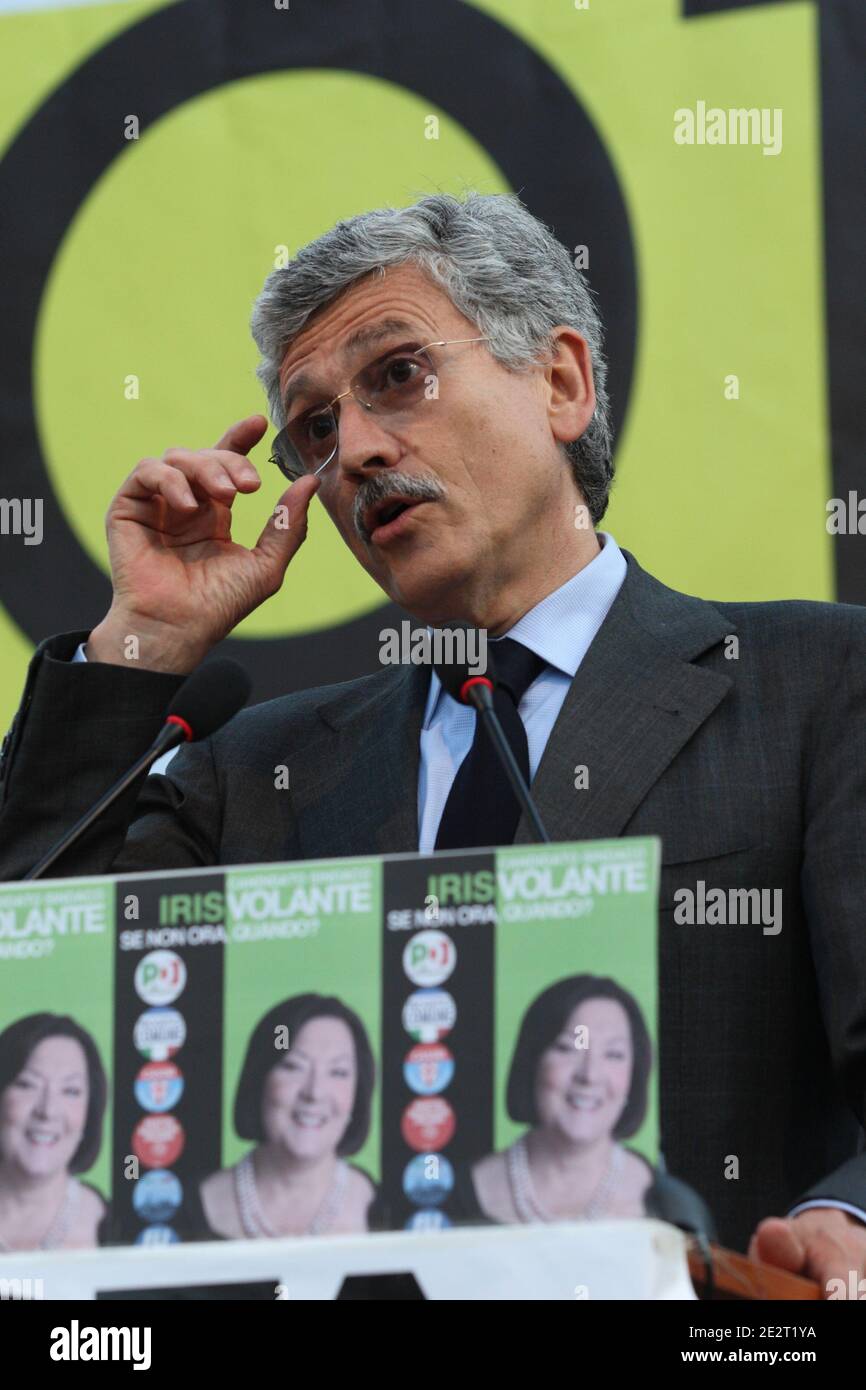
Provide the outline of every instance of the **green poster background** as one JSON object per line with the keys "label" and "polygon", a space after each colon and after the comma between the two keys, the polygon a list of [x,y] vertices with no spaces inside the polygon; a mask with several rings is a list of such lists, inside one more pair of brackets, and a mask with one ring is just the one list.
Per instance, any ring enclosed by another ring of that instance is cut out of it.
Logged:
{"label": "green poster background", "polygon": [[[567,976],[585,973],[610,977],[636,997],[657,1053],[657,912],[660,841],[636,837],[590,844],[500,849],[496,855],[498,890],[497,899],[495,1029],[495,1145],[499,1151],[513,1142],[526,1127],[512,1122],[504,1109],[508,1073],[522,1018],[529,1005],[547,986]],[[547,871],[555,884],[572,865],[580,872],[603,871],[606,865],[620,866],[615,872],[632,875],[644,885],[640,890],[605,893],[590,891],[583,900],[589,912],[557,918],[553,914],[557,902],[580,901],[580,895],[559,899],[540,890]],[[659,1149],[657,1055],[653,1057],[646,1118],[639,1132],[623,1141],[655,1164]],[[519,893],[511,900],[503,892],[503,876],[523,870],[540,884],[538,891]],[[515,920],[511,911],[526,913],[528,906],[551,915]],[[563,934],[569,935],[564,953]]]}
{"label": "green poster background", "polygon": [[[224,1046],[223,1167],[237,1162],[250,1145],[235,1134],[232,1122],[234,1096],[249,1038],[261,1017],[283,999],[310,991],[336,996],[359,1015],[368,1035],[377,1068],[369,1135],[364,1147],[350,1158],[376,1181],[380,1178],[379,1149],[382,892],[381,887],[382,862],[372,860],[342,860],[259,870],[226,870],[226,916]],[[256,917],[251,911],[233,912],[233,895],[279,893],[282,903],[294,907],[286,936],[271,939],[241,940],[244,935],[280,922],[279,916]],[[297,893],[311,896],[319,889],[354,883],[362,885],[368,906],[352,911],[306,911]]]}
{"label": "green poster background", "polygon": [[[107,879],[55,881],[49,885],[0,887],[0,1030],[29,1014],[46,1012],[67,1015],[92,1035],[108,1079],[108,1101],[103,1123],[100,1153],[90,1170],[77,1175],[93,1184],[108,1201],[110,1197],[110,1162],[112,1135],[114,972],[114,883]],[[104,921],[104,931],[61,932],[55,925],[46,936],[38,930],[34,911],[47,925],[74,906],[92,908],[92,922]],[[36,942],[47,953],[30,959],[14,956],[15,943]]]}

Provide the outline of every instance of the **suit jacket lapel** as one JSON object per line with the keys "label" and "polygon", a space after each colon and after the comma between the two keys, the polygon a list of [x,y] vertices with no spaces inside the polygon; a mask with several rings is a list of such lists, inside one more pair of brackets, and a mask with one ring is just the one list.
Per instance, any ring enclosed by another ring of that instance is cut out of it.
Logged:
{"label": "suit jacket lapel", "polygon": [[292,796],[298,818],[298,832],[304,857],[319,858],[418,851],[417,791],[420,760],[420,733],[430,674],[428,667],[406,666],[388,669],[359,688],[356,682],[325,699],[318,708],[320,733],[309,742],[298,775],[292,775]]}
{"label": "suit jacket lapel", "polygon": [[[627,551],[627,578],[573,680],[531,788],[552,840],[618,837],[652,785],[731,688],[731,678],[691,664],[694,658],[735,631],[734,625],[708,602],[672,591],[644,571]],[[302,854],[308,859],[417,851],[418,839],[417,804],[421,726],[429,681],[429,667],[391,668],[359,686],[354,681],[321,701],[318,732],[306,742],[303,760],[291,759],[292,790]],[[589,787],[575,790],[575,766],[588,767]],[[524,816],[519,823],[515,843],[529,843],[533,837]]]}
{"label": "suit jacket lapel", "polygon": [[[659,776],[732,687],[731,678],[691,664],[694,658],[735,630],[733,624],[708,602],[672,591],[644,571],[627,551],[627,578],[573,680],[533,782],[533,793],[552,841],[617,837]],[[520,818],[515,843],[528,843],[533,837],[525,817]],[[575,770],[583,764],[588,770],[588,787],[575,788]]]}

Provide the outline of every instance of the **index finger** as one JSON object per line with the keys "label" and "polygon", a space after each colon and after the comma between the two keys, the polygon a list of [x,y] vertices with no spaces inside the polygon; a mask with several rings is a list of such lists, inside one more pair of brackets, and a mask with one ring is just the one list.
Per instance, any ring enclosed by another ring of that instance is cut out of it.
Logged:
{"label": "index finger", "polygon": [[244,455],[259,441],[267,430],[268,422],[264,415],[256,414],[239,421],[232,425],[216,443],[215,448],[228,450],[232,452]]}

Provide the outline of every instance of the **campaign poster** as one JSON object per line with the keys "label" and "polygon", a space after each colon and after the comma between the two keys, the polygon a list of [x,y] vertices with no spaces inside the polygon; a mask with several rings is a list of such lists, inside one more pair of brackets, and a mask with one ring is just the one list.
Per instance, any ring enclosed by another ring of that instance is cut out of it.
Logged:
{"label": "campaign poster", "polygon": [[[192,871],[0,887],[0,1250],[269,1238],[639,1216],[658,1156],[656,839],[601,842]],[[16,1201],[25,1190],[45,1193],[40,1203]]]}
{"label": "campaign poster", "polygon": [[658,1157],[657,1039],[657,948],[658,840],[633,838],[581,845],[566,844],[386,861],[384,882],[383,1053],[383,1185],[392,1225],[429,1230],[478,1223],[504,1224],[641,1216]]}
{"label": "campaign poster", "polygon": [[380,1165],[379,1079],[381,1075],[381,860],[346,860],[226,871],[226,920],[222,1162],[200,1185],[204,1228],[224,1237],[258,1238],[281,1234],[348,1234],[386,1223],[378,1208]]}
{"label": "campaign poster", "polygon": [[[575,1217],[640,1216],[649,1172],[659,1158],[657,912],[660,841],[653,839],[626,838],[582,845],[506,848],[497,852],[497,927],[495,1060],[495,1150],[504,1156],[523,1219],[550,1219],[549,1205]],[[550,1204],[542,1190],[545,1171],[564,1170],[572,1163],[576,1190],[584,1195],[571,1202],[549,1181]],[[609,1153],[609,1163],[591,1165],[592,1179],[583,1180],[581,1155]],[[527,1145],[537,1151],[539,1176],[529,1173],[522,1155]]]}
{"label": "campaign poster", "polygon": [[25,1249],[55,1250],[93,1247],[102,1242],[109,1215],[114,1006],[114,882],[101,879],[0,886],[0,1253]]}

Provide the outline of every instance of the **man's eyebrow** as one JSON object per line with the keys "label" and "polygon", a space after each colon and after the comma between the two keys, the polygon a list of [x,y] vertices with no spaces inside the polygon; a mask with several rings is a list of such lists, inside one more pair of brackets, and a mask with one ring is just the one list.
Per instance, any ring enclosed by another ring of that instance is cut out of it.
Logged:
{"label": "man's eyebrow", "polygon": [[362,327],[349,336],[343,346],[343,353],[347,356],[359,349],[375,345],[396,333],[405,332],[417,334],[417,327],[404,320],[396,318],[388,318],[376,324]]}
{"label": "man's eyebrow", "polygon": [[[343,356],[347,357],[361,349],[374,346],[397,333],[406,332],[418,337],[417,326],[398,318],[387,318],[375,324],[367,325],[355,330],[344,343],[341,351]],[[328,396],[328,388],[314,377],[302,372],[289,381],[282,401],[286,417],[292,403],[299,395],[317,395],[323,398]]]}

